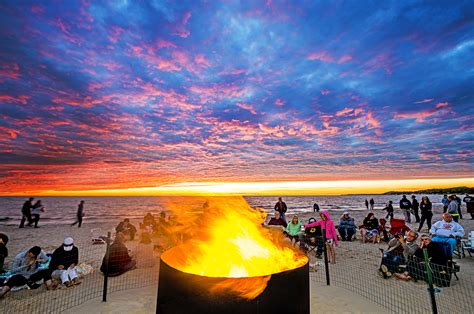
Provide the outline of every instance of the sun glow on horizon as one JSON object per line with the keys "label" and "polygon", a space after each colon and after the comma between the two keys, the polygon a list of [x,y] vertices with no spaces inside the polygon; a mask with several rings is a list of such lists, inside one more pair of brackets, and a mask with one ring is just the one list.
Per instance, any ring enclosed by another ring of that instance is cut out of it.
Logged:
{"label": "sun glow on horizon", "polygon": [[47,190],[24,191],[13,193],[0,193],[2,196],[25,195],[50,196],[170,196],[223,195],[306,195],[330,195],[353,194],[378,194],[390,191],[400,191],[416,189],[445,188],[460,186],[474,187],[474,178],[455,178],[453,179],[421,179],[399,180],[358,180],[336,181],[292,181],[270,182],[187,182],[171,184],[153,187],[114,189],[86,190],[69,191]]}

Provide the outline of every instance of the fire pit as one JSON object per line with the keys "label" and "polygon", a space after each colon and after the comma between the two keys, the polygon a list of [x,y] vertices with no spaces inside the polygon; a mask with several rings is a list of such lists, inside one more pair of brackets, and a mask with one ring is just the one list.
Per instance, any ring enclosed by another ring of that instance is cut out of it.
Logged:
{"label": "fire pit", "polygon": [[[308,263],[296,268],[265,276],[234,278],[202,276],[183,272],[169,265],[166,260],[175,253],[175,247],[163,253],[160,262],[160,269],[157,304],[156,313],[170,313],[174,314],[181,313],[276,313],[309,313],[309,270]],[[264,281],[267,285],[259,295],[252,299],[242,295],[242,291],[250,291]]]}
{"label": "fire pit", "polygon": [[309,313],[309,275],[308,258],[285,239],[281,229],[272,229],[261,226],[266,217],[263,211],[251,208],[243,198],[210,199],[200,217],[196,217],[179,208],[174,208],[173,212],[178,218],[165,233],[176,239],[186,238],[161,255],[157,305],[157,313],[246,313]]}

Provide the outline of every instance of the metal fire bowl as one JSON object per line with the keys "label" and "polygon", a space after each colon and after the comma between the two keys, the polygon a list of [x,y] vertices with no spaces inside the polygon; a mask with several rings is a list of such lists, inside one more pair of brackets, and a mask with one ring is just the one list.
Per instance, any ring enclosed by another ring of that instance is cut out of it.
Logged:
{"label": "metal fire bowl", "polygon": [[245,314],[256,313],[308,314],[310,310],[309,293],[309,268],[308,263],[298,268],[273,274],[268,282],[264,291],[257,297],[251,300],[226,292],[211,292],[208,288],[223,281],[236,280],[236,284],[240,284],[239,279],[216,277],[207,277],[186,273],[172,267],[160,258],[160,267],[156,313],[164,314],[215,313],[241,313]]}

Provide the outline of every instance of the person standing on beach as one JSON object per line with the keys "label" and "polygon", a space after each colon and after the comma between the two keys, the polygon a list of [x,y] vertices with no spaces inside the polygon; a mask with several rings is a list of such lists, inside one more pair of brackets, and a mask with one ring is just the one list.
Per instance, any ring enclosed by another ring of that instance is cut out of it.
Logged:
{"label": "person standing on beach", "polygon": [[320,208],[318,204],[316,203],[314,203],[313,208],[313,212],[319,212],[320,210]]}
{"label": "person standing on beach", "polygon": [[466,194],[463,200],[466,204],[467,214],[468,212],[471,216],[471,220],[473,220],[474,218],[474,198],[470,196],[468,195],[470,194]]}
{"label": "person standing on beach", "polygon": [[28,222],[27,226],[31,226],[33,222],[32,219],[31,214],[32,202],[34,199],[35,198],[31,197],[23,204],[22,211],[22,217],[19,228],[23,228],[24,226],[25,221],[28,220]]}
{"label": "person standing on beach", "polygon": [[403,195],[402,198],[399,203],[399,206],[403,213],[405,217],[405,221],[409,223],[411,223],[411,216],[410,210],[412,209],[412,205],[410,201],[406,198],[406,195]]}
{"label": "person standing on beach", "polygon": [[456,202],[458,206],[458,210],[459,218],[462,219],[463,219],[462,212],[462,200],[456,195],[454,195],[454,199]]}
{"label": "person standing on beach", "polygon": [[365,204],[367,211],[369,208],[369,203],[367,199],[365,200]]}
{"label": "person standing on beach", "polygon": [[375,203],[373,198],[371,198],[369,202],[370,206],[370,210],[373,211],[374,207],[374,205]]}
{"label": "person standing on beach", "polygon": [[448,209],[449,203],[450,202],[448,198],[447,194],[444,194],[442,201],[441,201],[443,205],[443,213],[446,213],[447,209]]}
{"label": "person standing on beach", "polygon": [[428,230],[430,230],[431,229],[433,212],[432,214],[432,204],[427,196],[423,196],[422,199],[420,206],[421,214],[421,218],[418,230],[418,232],[420,232],[423,226],[425,219],[426,221],[428,226]]}
{"label": "person standing on beach", "polygon": [[82,222],[84,215],[84,202],[85,201],[81,200],[78,206],[77,215],[77,220],[70,226],[75,226],[73,225],[78,224],[79,229],[80,228],[82,224]]}
{"label": "person standing on beach", "polygon": [[390,219],[393,219],[394,217],[394,209],[392,204],[394,203],[390,200],[389,201],[384,209],[385,210],[387,211],[387,215],[386,215],[385,219],[388,219],[390,216]]}
{"label": "person standing on beach", "polygon": [[287,206],[285,202],[283,202],[281,197],[279,197],[278,200],[277,204],[276,202],[274,209],[276,209],[274,210],[280,212],[281,217],[286,223],[286,219],[285,214],[287,211]]}
{"label": "person standing on beach", "polygon": [[450,195],[448,198],[450,201],[447,212],[448,213],[451,215],[453,221],[458,222],[459,218],[459,211],[458,204],[456,200],[454,195]]}
{"label": "person standing on beach", "polygon": [[415,195],[412,195],[412,205],[413,213],[415,217],[417,223],[421,222],[420,221],[419,213],[419,204],[418,200],[417,200]]}

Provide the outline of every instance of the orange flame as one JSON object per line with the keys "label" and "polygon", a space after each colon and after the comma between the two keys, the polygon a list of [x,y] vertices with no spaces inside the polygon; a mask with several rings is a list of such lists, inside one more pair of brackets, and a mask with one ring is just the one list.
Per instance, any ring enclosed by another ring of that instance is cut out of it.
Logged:
{"label": "orange flame", "polygon": [[[242,297],[251,299],[263,292],[271,275],[300,267],[307,263],[307,257],[303,254],[289,245],[282,235],[281,231],[268,229],[262,226],[266,213],[258,209],[252,209],[242,197],[222,198],[209,199],[200,210],[187,210],[181,205],[175,203],[168,205],[177,219],[169,231],[175,239],[190,238],[183,243],[169,250],[162,255],[162,259],[169,265],[184,272],[201,276],[225,278],[219,283],[213,286],[210,292],[224,290],[236,293]],[[231,280],[236,278],[240,280]]]}

